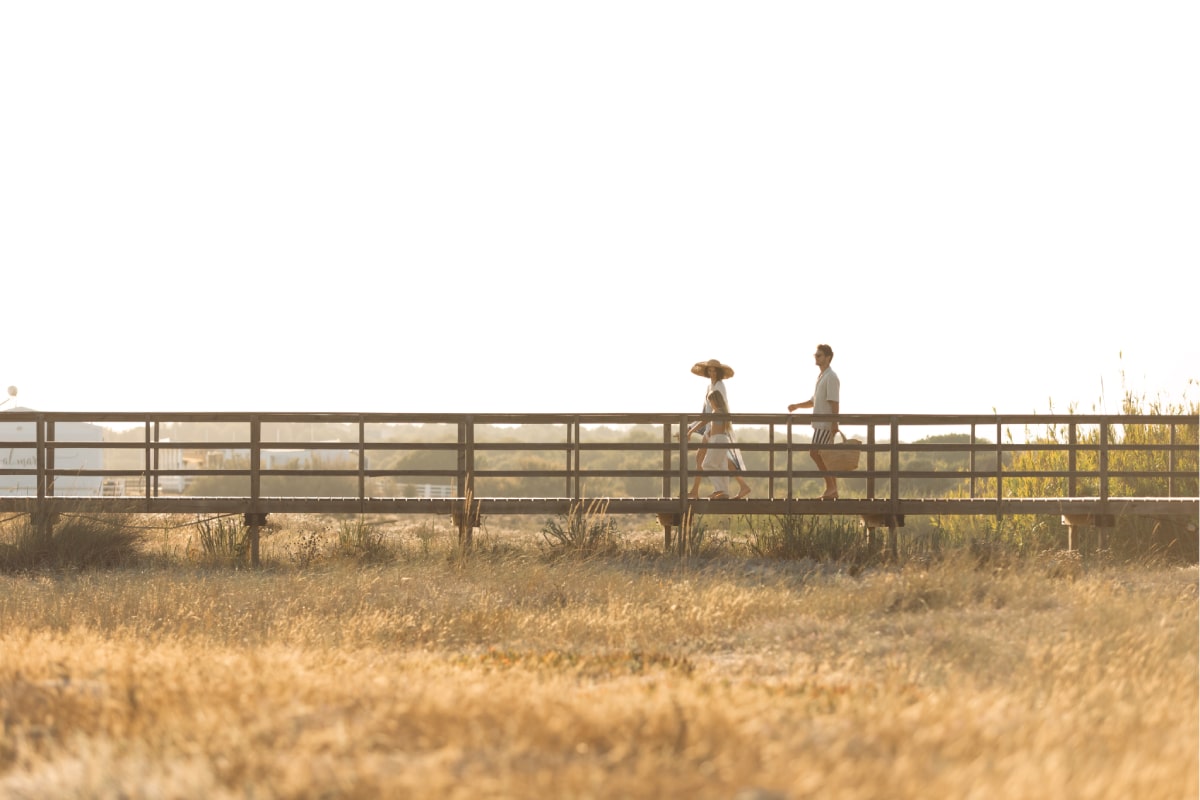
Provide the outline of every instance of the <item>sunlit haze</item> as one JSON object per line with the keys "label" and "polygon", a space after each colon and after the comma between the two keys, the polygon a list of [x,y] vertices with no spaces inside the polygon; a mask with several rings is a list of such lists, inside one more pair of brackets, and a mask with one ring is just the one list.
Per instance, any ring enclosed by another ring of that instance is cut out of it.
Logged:
{"label": "sunlit haze", "polygon": [[837,3],[569,2],[118,2],[7,3],[0,7],[0,337],[0,386],[20,389],[6,406],[52,411],[698,412],[705,382],[688,371],[694,362],[716,357],[737,370],[727,384],[733,412],[780,412],[813,393],[815,344],[831,344],[845,413],[1119,411],[1124,390],[1174,402],[1197,398],[1200,337],[1196,333],[1200,143],[1200,4],[1180,2]]}

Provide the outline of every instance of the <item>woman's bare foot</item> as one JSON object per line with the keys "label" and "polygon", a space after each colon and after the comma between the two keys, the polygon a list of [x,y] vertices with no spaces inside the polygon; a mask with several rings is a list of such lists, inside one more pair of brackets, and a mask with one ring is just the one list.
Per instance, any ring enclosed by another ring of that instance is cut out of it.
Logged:
{"label": "woman's bare foot", "polygon": [[733,499],[742,499],[747,497],[751,494],[751,490],[749,486],[744,487],[735,495]]}
{"label": "woman's bare foot", "polygon": [[728,495],[724,492],[717,491],[710,495],[709,499],[716,500],[722,500],[729,499]]}

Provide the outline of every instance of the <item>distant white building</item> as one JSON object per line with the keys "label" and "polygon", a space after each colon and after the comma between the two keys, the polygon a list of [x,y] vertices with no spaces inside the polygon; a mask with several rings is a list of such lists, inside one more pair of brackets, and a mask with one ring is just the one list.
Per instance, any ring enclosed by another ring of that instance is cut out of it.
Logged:
{"label": "distant white building", "polygon": [[[19,442],[36,442],[36,423],[29,421],[9,421],[4,418],[10,412],[31,412],[26,407],[0,411],[0,470],[34,470],[38,467],[36,447],[20,447]],[[54,448],[54,465],[55,470],[103,470],[104,451],[98,448]],[[101,492],[102,476],[66,475],[57,475],[53,487],[53,494],[59,496],[98,496]],[[63,442],[103,442],[103,428],[90,423],[55,422],[55,440]],[[37,496],[37,476],[33,474],[22,475],[0,474],[0,495],[13,496]]]}
{"label": "distant white building", "polygon": [[454,497],[454,486],[447,484],[406,484],[405,486],[413,488],[416,493],[412,496],[424,498],[449,498]]}

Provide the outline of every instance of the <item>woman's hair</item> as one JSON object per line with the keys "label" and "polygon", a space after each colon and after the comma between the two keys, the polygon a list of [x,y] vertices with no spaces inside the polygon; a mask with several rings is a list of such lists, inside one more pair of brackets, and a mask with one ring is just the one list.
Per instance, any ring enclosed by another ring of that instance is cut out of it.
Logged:
{"label": "woman's hair", "polygon": [[714,413],[725,414],[729,413],[729,411],[724,394],[719,391],[714,391],[708,394],[708,403],[712,406]]}

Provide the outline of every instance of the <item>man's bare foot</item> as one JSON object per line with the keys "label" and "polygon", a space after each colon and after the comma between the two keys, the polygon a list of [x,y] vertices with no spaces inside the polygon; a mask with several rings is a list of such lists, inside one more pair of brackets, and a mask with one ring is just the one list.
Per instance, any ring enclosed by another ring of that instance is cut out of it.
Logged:
{"label": "man's bare foot", "polygon": [[710,495],[709,499],[716,500],[724,500],[729,499],[728,495],[724,492],[717,491]]}
{"label": "man's bare foot", "polygon": [[747,497],[751,494],[751,490],[748,486],[740,490],[734,497],[733,499],[742,499]]}
{"label": "man's bare foot", "polygon": [[698,491],[690,491],[687,496],[690,499],[699,499]]}

